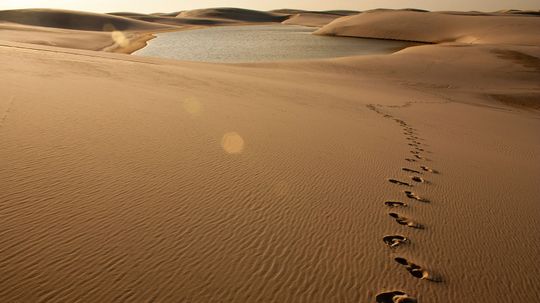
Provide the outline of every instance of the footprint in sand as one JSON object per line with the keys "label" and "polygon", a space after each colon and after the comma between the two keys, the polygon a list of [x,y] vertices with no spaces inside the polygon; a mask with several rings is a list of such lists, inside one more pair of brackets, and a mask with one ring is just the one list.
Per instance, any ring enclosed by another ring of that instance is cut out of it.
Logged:
{"label": "footprint in sand", "polygon": [[410,153],[416,155],[420,154],[420,152],[415,150],[411,150],[413,151],[410,151]]}
{"label": "footprint in sand", "polygon": [[411,187],[414,186],[406,182],[401,181],[394,179],[388,179],[388,181],[394,184],[406,186]]}
{"label": "footprint in sand", "polygon": [[375,298],[377,303],[417,303],[417,299],[413,297],[411,297],[405,293],[401,291],[389,291],[391,292],[387,292],[379,293]]}
{"label": "footprint in sand", "polygon": [[427,280],[435,282],[440,282],[443,280],[439,277],[437,277],[432,274],[431,274],[420,266],[411,262],[404,258],[400,257],[397,257],[393,259],[398,263],[404,266],[412,276],[416,278],[421,279]]}
{"label": "footprint in sand", "polygon": [[421,197],[411,191],[404,191],[404,192],[408,198],[413,199],[418,201],[427,203],[430,202],[428,199],[424,198]]}
{"label": "footprint in sand", "polygon": [[405,207],[409,206],[405,203],[398,201],[386,201],[383,203],[387,206],[392,208],[397,207]]}
{"label": "footprint in sand", "polygon": [[440,173],[439,172],[430,168],[426,166],[421,166],[422,170],[424,170],[424,171],[436,174]]}
{"label": "footprint in sand", "polygon": [[418,159],[423,160],[429,161],[430,160],[418,154],[414,154],[414,157]]}
{"label": "footprint in sand", "polygon": [[389,246],[390,248],[396,247],[409,241],[406,237],[399,235],[389,235],[384,237],[383,238],[383,242]]}
{"label": "footprint in sand", "polygon": [[427,182],[422,178],[417,176],[412,176],[411,179],[416,182],[421,183]]}
{"label": "footprint in sand", "polygon": [[398,215],[400,214],[394,213],[389,213],[389,217],[390,216],[395,219],[397,223],[401,225],[405,225],[412,228],[420,229],[424,229],[424,226],[409,219],[409,218]]}
{"label": "footprint in sand", "polygon": [[409,158],[404,159],[409,162],[417,162],[417,160],[415,159]]}
{"label": "footprint in sand", "polygon": [[403,172],[404,171],[413,173],[420,174],[422,173],[418,171],[413,169],[406,168],[402,168]]}

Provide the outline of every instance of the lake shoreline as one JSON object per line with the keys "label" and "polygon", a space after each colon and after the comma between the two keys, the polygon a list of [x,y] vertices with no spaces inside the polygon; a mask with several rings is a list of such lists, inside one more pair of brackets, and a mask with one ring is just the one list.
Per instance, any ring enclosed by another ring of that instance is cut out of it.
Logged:
{"label": "lake shoreline", "polygon": [[325,59],[363,55],[379,55],[390,54],[408,47],[420,45],[414,42],[379,39],[366,39],[359,37],[337,37],[318,35],[312,35],[317,30],[312,27],[296,25],[268,24],[264,25],[259,24],[255,25],[229,26],[219,26],[195,29],[188,31],[179,31],[157,34],[155,38],[144,48],[132,53],[134,55],[156,57],[185,61],[217,63],[245,63],[304,60]]}

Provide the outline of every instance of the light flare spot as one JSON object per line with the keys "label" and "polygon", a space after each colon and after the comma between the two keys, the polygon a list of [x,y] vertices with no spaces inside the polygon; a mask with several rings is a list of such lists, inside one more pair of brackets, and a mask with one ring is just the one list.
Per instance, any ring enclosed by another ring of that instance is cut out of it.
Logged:
{"label": "light flare spot", "polygon": [[116,31],[114,31],[111,32],[111,36],[114,42],[120,46],[121,47],[125,47],[129,46],[130,42],[128,38],[125,36],[123,32],[114,30]]}
{"label": "light flare spot", "polygon": [[243,139],[238,133],[234,132],[230,132],[225,134],[224,135],[221,142],[222,147],[224,151],[230,154],[239,154],[243,151],[245,143]]}
{"label": "light flare spot", "polygon": [[196,116],[201,114],[203,110],[203,106],[202,103],[195,98],[188,98],[184,100],[183,105],[184,109],[190,114]]}

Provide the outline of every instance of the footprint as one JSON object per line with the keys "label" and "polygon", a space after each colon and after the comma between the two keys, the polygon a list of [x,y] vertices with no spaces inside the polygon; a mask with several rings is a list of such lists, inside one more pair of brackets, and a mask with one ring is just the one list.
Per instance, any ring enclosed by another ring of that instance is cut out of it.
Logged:
{"label": "footprint", "polygon": [[393,259],[398,263],[406,267],[406,268],[412,276],[419,279],[423,279],[435,282],[440,282],[443,280],[431,274],[420,266],[411,262],[410,262],[406,259],[401,257],[397,257]]}
{"label": "footprint", "polygon": [[405,207],[409,206],[405,203],[398,201],[385,201],[384,203],[385,205],[393,208],[394,207]]}
{"label": "footprint", "polygon": [[409,241],[406,237],[399,235],[389,235],[384,237],[383,238],[383,242],[389,246],[390,248],[396,247]]}
{"label": "footprint", "polygon": [[399,214],[395,213],[389,213],[390,216],[395,219],[397,223],[401,225],[405,225],[412,228],[423,229],[424,229],[424,226],[420,224],[410,220],[409,218],[400,216]]}
{"label": "footprint", "polygon": [[411,150],[413,151],[411,151],[409,152],[416,155],[420,154],[420,152],[415,150]]}
{"label": "footprint", "polygon": [[432,173],[438,174],[439,172],[430,168],[426,166],[421,166],[422,170]]}
{"label": "footprint", "polygon": [[377,294],[375,299],[377,303],[417,303],[417,299],[413,297],[411,297],[405,293],[401,291],[391,291],[389,292],[385,292]]}
{"label": "footprint", "polygon": [[388,181],[394,184],[408,186],[408,187],[412,187],[412,185],[408,183],[394,179],[388,179]]}
{"label": "footprint", "polygon": [[411,177],[412,180],[416,182],[422,183],[426,182],[423,178],[416,176]]}
{"label": "footprint", "polygon": [[421,172],[411,169],[407,168],[402,168],[403,171],[414,173],[419,174],[421,174]]}
{"label": "footprint", "polygon": [[404,191],[404,192],[408,198],[418,200],[416,201],[425,202],[427,203],[430,202],[429,200],[421,197],[410,191]]}
{"label": "footprint", "polygon": [[418,154],[414,154],[414,158],[415,157],[418,159],[429,161],[427,158],[425,158]]}
{"label": "footprint", "polygon": [[416,159],[406,158],[405,160],[409,162],[417,162],[417,160]]}

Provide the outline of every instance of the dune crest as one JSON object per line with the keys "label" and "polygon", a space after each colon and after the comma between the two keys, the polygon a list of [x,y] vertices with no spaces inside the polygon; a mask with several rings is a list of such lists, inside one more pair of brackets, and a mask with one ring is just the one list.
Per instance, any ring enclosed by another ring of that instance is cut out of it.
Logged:
{"label": "dune crest", "polygon": [[200,9],[185,11],[181,12],[177,17],[197,18],[211,18],[231,20],[239,21],[252,22],[280,22],[285,20],[289,17],[286,15],[260,11],[237,8],[212,8],[208,9]]}
{"label": "dune crest", "polygon": [[522,16],[487,14],[477,16],[429,12],[421,12],[406,10],[377,10],[356,15],[343,17],[335,20],[317,31],[316,34],[327,35],[359,37],[383,39],[403,40],[430,43],[454,42],[477,43],[487,44],[491,43],[529,45],[540,45],[540,36],[538,32],[540,25],[540,18],[532,16]]}
{"label": "dune crest", "polygon": [[116,30],[127,31],[160,30],[167,29],[167,26],[149,23],[119,16],[104,14],[64,10],[50,9],[23,9],[19,10],[14,10],[0,11],[0,22],[8,22],[33,26],[89,31],[109,31]]}

